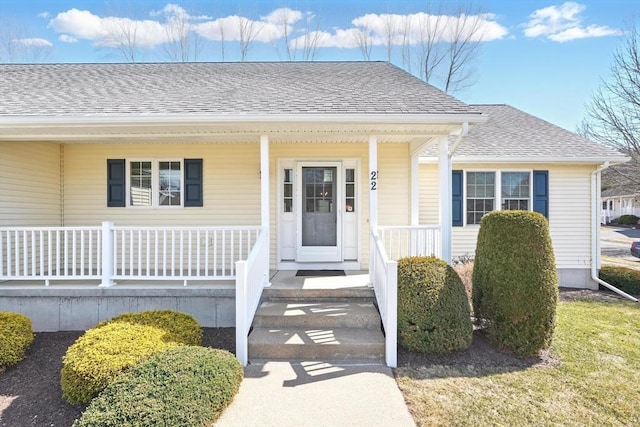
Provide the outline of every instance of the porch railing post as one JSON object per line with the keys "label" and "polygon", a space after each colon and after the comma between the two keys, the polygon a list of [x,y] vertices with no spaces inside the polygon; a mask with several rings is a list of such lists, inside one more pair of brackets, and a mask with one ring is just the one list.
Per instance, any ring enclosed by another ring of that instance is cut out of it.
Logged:
{"label": "porch railing post", "polygon": [[115,260],[114,259],[114,247],[113,222],[104,221],[106,222],[102,222],[102,281],[99,287],[109,287],[115,284],[113,281]]}
{"label": "porch railing post", "polygon": [[248,338],[247,333],[248,329],[247,322],[247,300],[248,296],[247,287],[247,261],[238,261],[236,264],[236,288],[235,292],[236,314],[236,357],[244,367],[248,365]]}

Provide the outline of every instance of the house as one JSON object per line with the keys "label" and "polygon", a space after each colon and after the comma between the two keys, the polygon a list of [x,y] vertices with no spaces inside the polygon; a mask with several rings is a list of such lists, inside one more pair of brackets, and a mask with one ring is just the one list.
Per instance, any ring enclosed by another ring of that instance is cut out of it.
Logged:
{"label": "house", "polygon": [[598,181],[603,165],[625,161],[623,156],[510,107],[468,105],[437,90],[387,62],[284,62],[276,63],[53,64],[0,66],[0,282],[0,310],[14,309],[33,317],[36,330],[82,329],[120,312],[168,305],[195,315],[203,326],[236,326],[239,358],[246,364],[246,338],[264,287],[269,285],[270,271],[308,269],[367,270],[386,332],[386,363],[395,365],[396,259],[410,254],[435,255],[447,260],[473,253],[480,215],[494,208],[538,210],[549,218],[562,286],[595,287],[588,272],[599,260],[593,225],[599,215]]}
{"label": "house", "polygon": [[[540,211],[548,218],[558,271],[560,286],[597,289],[598,285],[593,279],[593,268],[599,269],[600,250],[599,243],[599,176],[604,167],[629,160],[621,154],[548,122],[507,105],[471,105],[487,117],[487,122],[471,129],[460,141],[452,157],[454,210],[453,217],[452,254],[454,258],[466,258],[474,254],[481,215],[493,209],[522,209]],[[427,201],[438,197],[437,152],[431,149],[421,157],[421,196],[420,223],[429,223],[437,217],[437,212]]]}

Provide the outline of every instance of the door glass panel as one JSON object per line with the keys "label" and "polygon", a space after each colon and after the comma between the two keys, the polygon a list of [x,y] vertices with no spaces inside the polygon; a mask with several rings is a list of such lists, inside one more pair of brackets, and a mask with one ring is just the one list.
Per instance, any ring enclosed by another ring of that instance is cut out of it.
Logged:
{"label": "door glass panel", "polygon": [[284,169],[283,190],[283,202],[284,212],[293,212],[293,169]]}
{"label": "door glass panel", "polygon": [[337,225],[336,202],[335,198],[337,167],[302,167],[303,208],[302,215],[302,246],[337,246]]}
{"label": "door glass panel", "polygon": [[355,169],[345,169],[345,212],[355,212]]}

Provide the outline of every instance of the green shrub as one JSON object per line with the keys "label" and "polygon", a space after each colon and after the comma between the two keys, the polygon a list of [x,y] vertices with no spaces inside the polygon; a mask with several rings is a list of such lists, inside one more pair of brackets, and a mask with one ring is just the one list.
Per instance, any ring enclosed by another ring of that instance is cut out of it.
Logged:
{"label": "green shrub", "polygon": [[629,294],[638,295],[640,294],[640,270],[635,270],[629,268],[607,266],[600,269],[599,278]]}
{"label": "green shrub", "polygon": [[478,236],[472,281],[473,285],[473,304],[475,317],[487,322],[486,334],[489,340],[502,349],[509,350],[520,356],[533,356],[550,345],[555,325],[555,315],[558,297],[558,281],[554,254],[547,221],[541,214],[527,211],[495,211],[483,216]]}
{"label": "green shrub", "polygon": [[33,341],[34,337],[31,320],[25,316],[17,313],[7,312],[0,312],[0,373],[7,367],[13,365],[22,360],[26,351]]}
{"label": "green shrub", "polygon": [[117,376],[156,353],[181,345],[200,345],[202,340],[202,332],[199,325],[190,315],[165,310],[120,315],[108,322],[104,322],[89,330],[68,349],[63,359],[63,367],[61,373],[61,384],[64,398],[71,403],[87,403],[109,384],[114,381]]}
{"label": "green shrub", "polygon": [[455,270],[443,261],[433,257],[409,257],[398,260],[398,337],[400,345],[409,349],[422,352],[440,353],[464,349],[470,346],[472,338],[472,327],[469,302],[462,282]]}
{"label": "green shrub", "polygon": [[187,346],[181,346],[155,355],[121,376],[92,401],[74,427],[167,426],[199,427],[212,424],[233,399],[237,392],[243,377],[243,368],[232,354],[224,350]]}
{"label": "green shrub", "polygon": [[625,225],[636,225],[640,221],[640,217],[633,215],[626,214],[619,217],[617,222],[620,224]]}
{"label": "green shrub", "polygon": [[200,326],[193,316],[187,314],[169,310],[155,310],[136,313],[126,313],[118,316],[105,323],[120,322],[126,322],[149,326],[156,326],[171,333],[181,337],[185,344],[197,346],[202,344],[203,333]]}

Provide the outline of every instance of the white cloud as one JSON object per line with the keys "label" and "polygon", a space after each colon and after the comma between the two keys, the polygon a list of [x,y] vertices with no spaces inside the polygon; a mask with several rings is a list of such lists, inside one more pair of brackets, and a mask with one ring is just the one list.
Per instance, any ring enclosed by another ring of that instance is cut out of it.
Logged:
{"label": "white cloud", "polygon": [[242,16],[232,15],[226,17],[194,25],[194,30],[200,35],[210,40],[218,41],[222,40],[223,36],[225,41],[239,41],[244,37],[251,36],[252,40],[267,43],[272,42],[281,38],[283,34],[279,26],[270,22],[252,20]]}
{"label": "white cloud", "polygon": [[39,47],[37,48],[46,47],[53,47],[52,43],[45,39],[39,38],[23,38],[19,39],[11,39],[11,43],[17,44],[28,47]]}
{"label": "white cloud", "polygon": [[66,34],[62,34],[59,36],[59,40],[66,43],[77,43],[79,40],[77,38],[70,36]]}
{"label": "white cloud", "polygon": [[42,12],[38,14],[37,13],[37,17],[45,19],[49,19],[51,16],[51,14],[50,13],[45,11],[46,12]]}
{"label": "white cloud", "polygon": [[435,36],[437,41],[450,41],[456,37],[454,33],[458,31],[473,41],[491,41],[501,39],[508,35],[509,30],[495,21],[496,17],[492,14],[468,15],[470,16],[432,15],[421,12],[407,15],[391,14],[367,14],[356,18],[351,22],[355,27],[348,29],[335,29],[333,34],[324,32],[321,47],[353,48],[359,46],[355,39],[363,32],[368,34],[371,45],[380,46],[387,44],[387,32],[391,34],[392,45],[402,45],[406,37],[409,44],[414,45],[423,40],[426,28],[437,29]]}
{"label": "white cloud", "polygon": [[536,10],[529,15],[530,19],[525,25],[524,35],[531,38],[540,37],[545,37],[553,41],[560,42],[565,42],[577,39],[593,37],[599,37],[622,34],[620,30],[606,26],[590,25],[586,27],[582,26],[583,17],[580,14],[586,9],[586,5],[573,2],[566,2],[559,6],[551,6]]}

